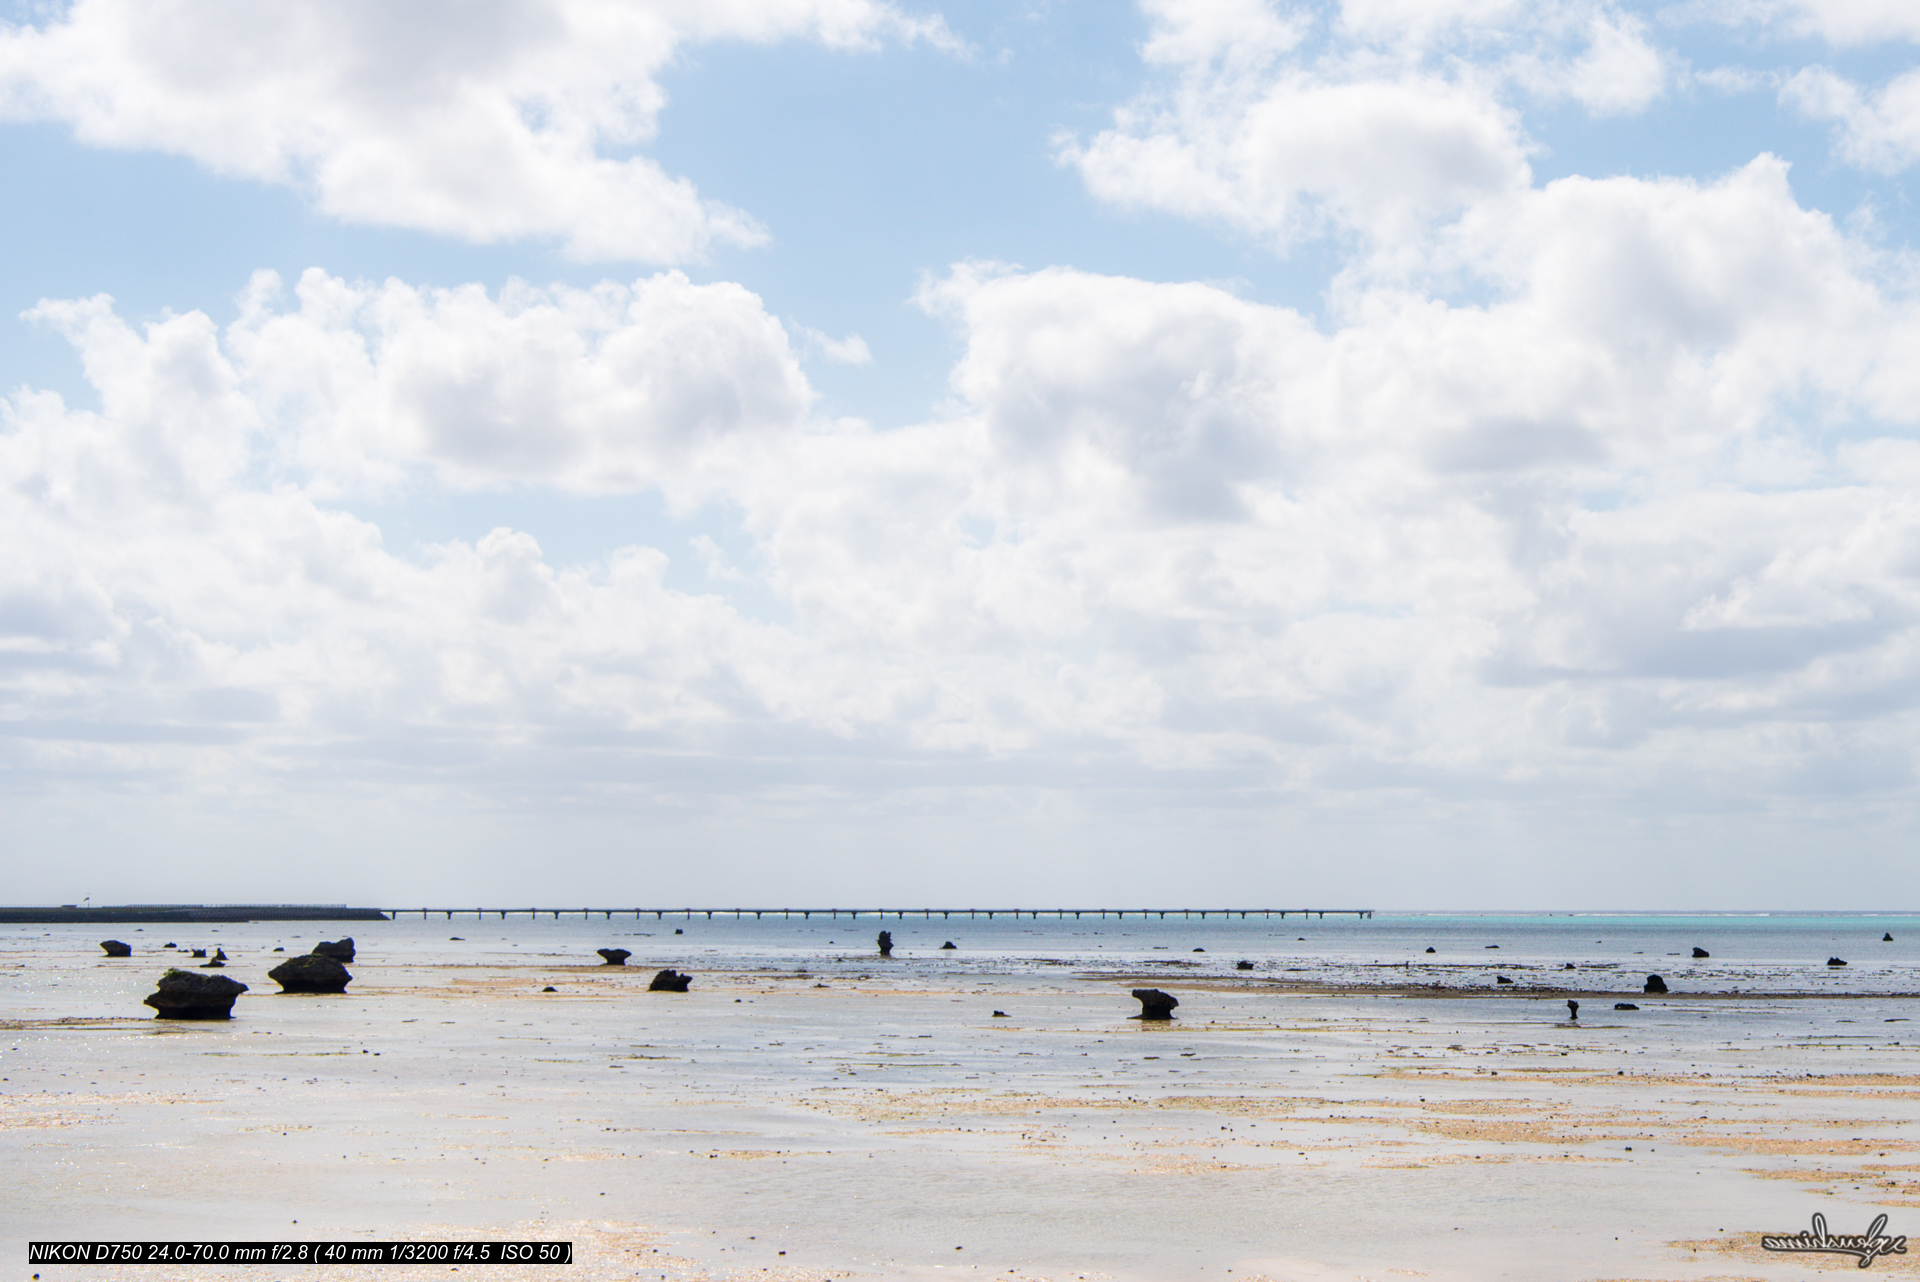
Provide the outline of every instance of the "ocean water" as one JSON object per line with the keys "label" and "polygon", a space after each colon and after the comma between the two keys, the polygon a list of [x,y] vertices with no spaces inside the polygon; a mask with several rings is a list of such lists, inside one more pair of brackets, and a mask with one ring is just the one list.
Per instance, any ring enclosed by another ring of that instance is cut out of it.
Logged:
{"label": "ocean water", "polygon": [[[1128,914],[1125,918],[873,914],[813,919],[716,915],[489,914],[435,912],[382,922],[169,924],[134,927],[16,925],[0,927],[0,951],[17,970],[0,995],[0,1014],[44,1013],[49,985],[64,985],[58,1005],[69,1016],[100,1017],[129,1013],[117,970],[141,975],[197,947],[224,947],[234,961],[229,973],[270,993],[259,972],[279,960],[272,949],[306,953],[317,940],[354,936],[364,964],[597,964],[596,948],[626,948],[631,968],[669,968],[720,975],[803,970],[822,979],[872,974],[879,963],[875,936],[886,929],[895,941],[890,973],[905,981],[941,982],[960,977],[1143,977],[1190,983],[1318,985],[1394,991],[1413,986],[1492,991],[1504,975],[1520,989],[1639,994],[1648,974],[1660,974],[1674,994],[1894,996],[1920,993],[1920,914],[1861,914],[1381,914],[1369,919]],[[135,958],[74,974],[36,978],[35,954],[52,958],[104,938],[120,938],[135,946]]]}

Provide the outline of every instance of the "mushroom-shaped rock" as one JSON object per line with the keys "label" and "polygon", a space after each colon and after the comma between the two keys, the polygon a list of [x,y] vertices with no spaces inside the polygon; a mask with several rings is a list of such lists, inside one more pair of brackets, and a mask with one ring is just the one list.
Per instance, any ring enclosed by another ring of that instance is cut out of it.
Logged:
{"label": "mushroom-shaped rock", "polygon": [[1668,992],[1668,988],[1662,976],[1655,974],[1649,974],[1644,984],[1643,991],[1649,994],[1664,994]]}
{"label": "mushroom-shaped rock", "polygon": [[1616,1002],[1613,1009],[1617,1011],[1636,1011],[1640,1009],[1636,1004],[1625,1002]]}
{"label": "mushroom-shaped rock", "polygon": [[941,946],[941,950],[955,950],[957,946],[951,941],[946,941]]}
{"label": "mushroom-shaped rock", "polygon": [[1848,963],[1844,960],[1837,957],[1829,957],[1826,964],[1830,967],[1837,967],[1846,966]]}
{"label": "mushroom-shaped rock", "polygon": [[131,946],[127,943],[117,940],[107,940],[99,942],[107,957],[130,957],[132,953]]}
{"label": "mushroom-shaped rock", "polygon": [[632,953],[628,950],[617,948],[602,948],[597,950],[598,954],[603,957],[605,966],[624,966]]}
{"label": "mushroom-shaped rock", "polygon": [[356,950],[354,940],[350,937],[346,937],[339,941],[319,941],[312,950],[313,955],[329,957],[344,964],[351,964],[355,959]]}
{"label": "mushroom-shaped rock", "polygon": [[1706,950],[1697,946],[1692,948],[1691,956],[1695,959],[1705,959],[1710,957],[1710,953]]}
{"label": "mushroom-shaped rock", "polygon": [[892,937],[890,932],[883,930],[877,936],[877,944],[880,956],[885,957],[890,957],[892,953],[893,943]]}
{"label": "mushroom-shaped rock", "polygon": [[1572,999],[1568,999],[1566,1003],[1569,1009],[1569,1019],[1577,1022],[1579,1015],[1579,1001]]}
{"label": "mushroom-shaped rock", "polygon": [[352,976],[337,959],[316,954],[308,954],[291,957],[268,972],[269,977],[279,984],[285,993],[343,993]]}
{"label": "mushroom-shaped rock", "polygon": [[669,968],[658,971],[649,984],[649,991],[659,991],[684,993],[688,991],[692,976],[679,973],[673,969]]}
{"label": "mushroom-shaped rock", "polygon": [[238,995],[248,990],[248,986],[225,976],[201,976],[189,971],[170,968],[159,981],[156,992],[144,999],[144,1003],[154,1008],[161,1019],[222,1020],[231,1018],[231,1008]]}
{"label": "mushroom-shaped rock", "polygon": [[1179,1005],[1178,999],[1161,990],[1147,988],[1131,989],[1131,995],[1141,1002],[1142,1010],[1134,1018],[1149,1021],[1159,1021],[1173,1018],[1172,1010]]}

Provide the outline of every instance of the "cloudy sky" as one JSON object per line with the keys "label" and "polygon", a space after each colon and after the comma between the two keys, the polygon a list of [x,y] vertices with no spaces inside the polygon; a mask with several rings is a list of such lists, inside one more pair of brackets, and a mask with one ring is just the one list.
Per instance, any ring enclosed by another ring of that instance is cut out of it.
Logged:
{"label": "cloudy sky", "polygon": [[1429,908],[1912,907],[1920,621],[1920,210],[1920,7],[1907,0],[1147,0],[1143,1],[607,0],[0,0],[0,839],[7,901],[1200,904]]}

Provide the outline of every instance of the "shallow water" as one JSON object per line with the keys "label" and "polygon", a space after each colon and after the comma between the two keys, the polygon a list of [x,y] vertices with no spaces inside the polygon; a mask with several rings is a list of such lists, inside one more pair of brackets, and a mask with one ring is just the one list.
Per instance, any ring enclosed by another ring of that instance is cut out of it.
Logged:
{"label": "shallow water", "polygon": [[[895,915],[815,920],[714,916],[457,915],[378,922],[149,925],[145,927],[0,926],[0,946],[9,958],[30,959],[39,949],[58,954],[112,936],[134,944],[137,956],[119,965],[170,960],[158,944],[226,949],[239,966],[271,967],[275,948],[304,953],[319,939],[354,935],[368,959],[493,965],[564,959],[595,963],[597,947],[628,948],[631,966],[726,973],[784,967],[826,975],[862,973],[878,962],[874,939],[882,928],[894,935],[896,971],[917,977],[1044,974],[1064,969],[1095,975],[1167,973],[1188,979],[1279,980],[1297,984],[1493,988],[1502,974],[1521,986],[1638,994],[1648,973],[1659,973],[1676,993],[1896,994],[1920,992],[1920,916],[1756,915],[1386,915],[1364,920],[1130,916],[1122,920]],[[125,1013],[124,993],[75,976],[60,1001],[67,1014]],[[39,986],[29,980],[0,992],[0,1011],[37,1008]],[[1695,946],[1709,950],[1709,959],[1692,959]],[[1235,968],[1242,959],[1255,963],[1251,973]]]}

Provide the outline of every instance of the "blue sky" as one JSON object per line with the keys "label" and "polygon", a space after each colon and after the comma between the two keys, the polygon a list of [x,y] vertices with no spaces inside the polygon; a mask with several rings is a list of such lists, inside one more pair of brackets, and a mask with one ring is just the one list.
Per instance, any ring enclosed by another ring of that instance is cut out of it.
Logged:
{"label": "blue sky", "polygon": [[1920,558],[1911,174],[1920,153],[1920,19],[1892,0],[1728,0],[1688,5],[1492,0],[905,6],[836,0],[714,6],[505,0],[399,24],[378,6],[85,3],[0,10],[0,459],[8,565],[0,573],[0,772],[15,899],[497,896],[869,896],[1314,898],[1406,907],[1848,907],[1910,896]]}

